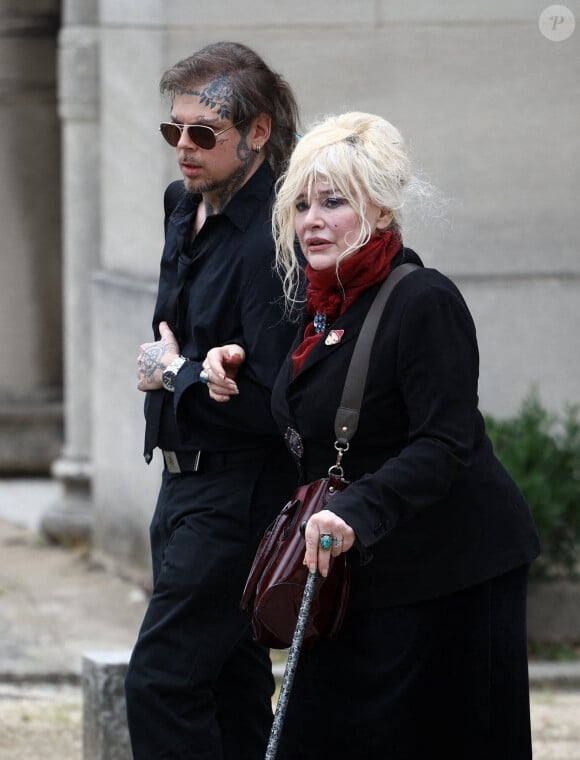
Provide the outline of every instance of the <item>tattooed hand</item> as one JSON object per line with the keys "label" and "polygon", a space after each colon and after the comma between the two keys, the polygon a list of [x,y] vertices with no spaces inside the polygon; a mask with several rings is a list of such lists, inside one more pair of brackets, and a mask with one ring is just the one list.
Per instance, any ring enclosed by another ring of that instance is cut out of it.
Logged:
{"label": "tattooed hand", "polygon": [[142,391],[156,390],[162,388],[162,374],[165,369],[179,354],[179,347],[174,335],[166,322],[160,322],[159,329],[161,337],[159,341],[149,343],[145,343],[140,346],[140,353],[137,359],[138,369],[138,389]]}

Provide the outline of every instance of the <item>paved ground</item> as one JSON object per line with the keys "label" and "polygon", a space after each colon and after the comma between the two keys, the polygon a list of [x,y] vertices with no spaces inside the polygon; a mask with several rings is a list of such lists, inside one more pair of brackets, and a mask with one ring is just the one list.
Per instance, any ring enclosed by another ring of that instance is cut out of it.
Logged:
{"label": "paved ground", "polygon": [[0,481],[0,760],[80,760],[82,740],[82,704],[80,682],[83,652],[106,650],[131,650],[146,606],[146,595],[138,585],[120,577],[94,562],[86,551],[57,548],[43,543],[37,531],[40,517],[59,497],[57,484],[44,481]]}
{"label": "paved ground", "polygon": [[58,496],[56,491],[44,491],[41,482],[21,483],[0,481],[0,682],[35,682],[50,681],[79,683],[82,652],[94,650],[129,650],[133,646],[146,604],[146,595],[142,589],[110,572],[92,560],[85,550],[68,550],[45,544],[34,527],[38,516],[29,505],[30,501],[50,503],[49,497]]}
{"label": "paved ground", "polygon": [[[42,542],[37,532],[39,517],[58,496],[57,485],[42,481],[0,481],[0,760],[80,760],[82,740],[82,703],[80,687],[81,661],[83,652],[109,650],[129,650],[133,645],[146,604],[146,595],[138,585],[95,563],[88,553],[49,546]],[[533,663],[531,667],[534,760],[580,760],[580,666]]]}

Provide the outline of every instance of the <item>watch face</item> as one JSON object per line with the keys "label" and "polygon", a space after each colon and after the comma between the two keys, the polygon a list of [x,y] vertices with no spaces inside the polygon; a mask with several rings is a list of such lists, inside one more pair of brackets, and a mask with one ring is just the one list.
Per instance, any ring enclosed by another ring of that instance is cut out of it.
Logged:
{"label": "watch face", "polygon": [[175,391],[176,379],[177,374],[186,361],[185,357],[178,356],[167,366],[162,374],[162,383],[165,389],[171,391]]}
{"label": "watch face", "polygon": [[162,375],[162,383],[165,389],[170,390],[175,390],[175,382],[176,376],[174,372],[170,370],[166,369]]}

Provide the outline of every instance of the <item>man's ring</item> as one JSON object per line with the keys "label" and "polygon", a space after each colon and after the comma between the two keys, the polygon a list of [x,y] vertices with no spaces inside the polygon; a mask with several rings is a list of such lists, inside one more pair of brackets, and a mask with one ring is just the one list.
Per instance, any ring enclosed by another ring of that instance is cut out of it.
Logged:
{"label": "man's ring", "polygon": [[200,380],[203,384],[207,385],[209,381],[209,375],[207,370],[203,369],[202,369],[199,376]]}
{"label": "man's ring", "polygon": [[319,545],[322,550],[326,551],[330,550],[333,542],[332,534],[326,533],[321,533],[319,540]]}

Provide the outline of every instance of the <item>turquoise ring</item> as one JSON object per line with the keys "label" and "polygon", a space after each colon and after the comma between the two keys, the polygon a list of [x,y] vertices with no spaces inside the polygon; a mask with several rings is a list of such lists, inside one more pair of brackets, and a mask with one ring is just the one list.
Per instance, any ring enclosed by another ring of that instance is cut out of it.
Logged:
{"label": "turquoise ring", "polygon": [[321,533],[319,540],[319,545],[322,550],[327,551],[331,549],[333,540],[332,538],[332,534],[325,533]]}

